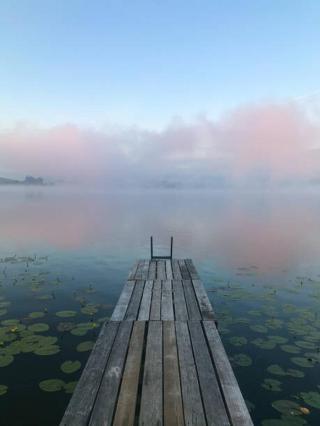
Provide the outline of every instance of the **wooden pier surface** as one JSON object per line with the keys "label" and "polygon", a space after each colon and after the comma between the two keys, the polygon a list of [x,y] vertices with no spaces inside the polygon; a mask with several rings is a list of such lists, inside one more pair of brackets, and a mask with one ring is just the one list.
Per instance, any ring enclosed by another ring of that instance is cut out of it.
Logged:
{"label": "wooden pier surface", "polygon": [[96,426],[115,425],[120,426],[141,425],[148,426],[213,425],[217,426],[232,425],[240,426],[253,424],[218,333],[213,310],[203,285],[191,260],[178,260],[141,260],[132,269],[110,320],[104,324],[61,422],[60,426]]}

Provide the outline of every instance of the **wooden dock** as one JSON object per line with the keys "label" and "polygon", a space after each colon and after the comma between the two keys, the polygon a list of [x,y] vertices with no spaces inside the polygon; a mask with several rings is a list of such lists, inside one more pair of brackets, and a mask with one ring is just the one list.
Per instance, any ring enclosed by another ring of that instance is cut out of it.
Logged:
{"label": "wooden dock", "polygon": [[110,320],[104,324],[61,422],[60,426],[96,426],[115,425],[119,426],[142,425],[146,426],[205,425],[222,426],[226,425],[249,426],[253,424],[237,382],[217,331],[214,312],[203,285],[191,260],[141,260],[132,269]]}

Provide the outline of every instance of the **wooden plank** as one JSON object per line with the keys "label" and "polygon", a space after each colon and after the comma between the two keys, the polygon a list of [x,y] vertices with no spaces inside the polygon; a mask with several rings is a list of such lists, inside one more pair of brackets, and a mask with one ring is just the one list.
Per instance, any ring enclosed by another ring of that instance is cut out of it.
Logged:
{"label": "wooden plank", "polygon": [[148,274],[150,262],[149,260],[145,260],[144,263],[143,267],[142,268],[141,275],[142,275],[141,279],[143,280],[147,280],[148,278]]}
{"label": "wooden plank", "polygon": [[137,319],[141,301],[142,296],[145,283],[145,281],[144,281],[138,280],[140,281],[136,281],[135,287],[132,294],[126,313],[125,318],[127,320],[135,320]]}
{"label": "wooden plank", "polygon": [[215,320],[215,315],[211,304],[208,297],[205,289],[202,282],[199,280],[192,280],[193,285],[195,293],[198,303],[202,317],[205,320]]}
{"label": "wooden plank", "polygon": [[135,275],[138,267],[139,262],[137,262],[139,261],[135,262],[129,273],[127,281],[128,280],[134,280]]}
{"label": "wooden plank", "polygon": [[200,388],[199,386],[196,368],[193,356],[192,348],[188,329],[187,322],[179,321],[175,323],[178,352],[180,371],[181,385],[183,400],[185,423],[188,426],[205,426],[206,424],[205,416],[201,398]]}
{"label": "wooden plank", "polygon": [[77,385],[60,424],[60,426],[83,426],[87,425],[102,378],[115,337],[119,327],[119,322],[110,322],[103,325],[100,333]]}
{"label": "wooden plank", "polygon": [[163,260],[158,260],[157,263],[157,279],[160,280],[166,280],[166,274],[165,265],[165,261]]}
{"label": "wooden plank", "polygon": [[163,393],[162,389],[163,383],[162,346],[162,321],[150,321],[148,325],[148,331],[146,347],[146,353],[143,378],[141,400],[139,421],[139,425],[144,426],[159,426],[163,425]]}
{"label": "wooden plank", "polygon": [[150,261],[148,276],[148,280],[155,280],[156,278],[156,262],[157,261],[154,260]]}
{"label": "wooden plank", "polygon": [[135,275],[135,280],[141,280],[142,278],[142,273],[145,262],[144,260],[139,260],[138,263],[137,269]]}
{"label": "wooden plank", "polygon": [[180,426],[184,425],[184,421],[180,383],[179,365],[178,363],[177,348],[174,321],[163,321],[163,357],[164,395],[164,425],[169,426]]}
{"label": "wooden plank", "polygon": [[174,314],[172,294],[172,284],[171,280],[165,280],[167,281],[163,281],[162,286],[161,307],[161,319],[164,320],[174,320]]}
{"label": "wooden plank", "polygon": [[139,314],[138,316],[138,320],[146,321],[149,320],[150,314],[152,296],[153,282],[152,280],[148,280],[145,284],[143,293],[140,306]]}
{"label": "wooden plank", "polygon": [[178,261],[177,259],[173,259],[172,262],[173,279],[177,280],[182,279],[182,278]]}
{"label": "wooden plank", "polygon": [[124,319],[127,310],[135,285],[135,281],[127,281],[123,289],[117,304],[115,308],[111,317],[111,321],[120,321]]}
{"label": "wooden plank", "polygon": [[117,397],[125,361],[133,323],[130,321],[123,321],[121,323],[111,351],[110,355],[101,383],[91,416],[89,426],[104,426],[111,425],[116,405]]}
{"label": "wooden plank", "polygon": [[166,276],[168,280],[172,280],[173,278],[173,274],[171,260],[166,260],[165,262]]}
{"label": "wooden plank", "polygon": [[192,283],[190,280],[183,280],[182,282],[188,313],[189,319],[192,320],[201,320],[201,316],[200,312],[196,298]]}
{"label": "wooden plank", "polygon": [[230,424],[229,420],[216,376],[214,368],[202,329],[201,322],[197,321],[190,321],[188,323],[191,339],[194,354],[194,358],[196,363],[199,381],[203,402],[205,408],[206,418],[209,425],[216,426],[229,426]]}
{"label": "wooden plank", "polygon": [[173,294],[174,307],[175,319],[178,321],[184,321],[188,320],[188,313],[185,299],[184,292],[181,280],[175,280],[172,282]]}
{"label": "wooden plank", "polygon": [[150,320],[160,320],[161,316],[161,281],[157,280],[155,280],[153,286],[152,297],[150,315]]}
{"label": "wooden plank", "polygon": [[196,269],[194,265],[192,260],[190,259],[186,259],[185,262],[187,268],[189,272],[190,276],[192,280],[199,280],[200,278]]}
{"label": "wooden plank", "polygon": [[232,424],[238,426],[253,426],[253,423],[233,371],[222,343],[214,322],[210,321],[204,321],[203,324],[211,354],[215,366],[229,414]]}
{"label": "wooden plank", "polygon": [[183,280],[190,280],[191,278],[187,267],[184,260],[180,260],[178,261],[179,265],[181,274]]}
{"label": "wooden plank", "polygon": [[136,405],[138,394],[139,379],[141,367],[141,361],[144,342],[145,326],[145,321],[138,321],[134,323],[132,332],[128,354],[118,399],[115,415],[113,422],[113,426],[133,426],[135,421]]}

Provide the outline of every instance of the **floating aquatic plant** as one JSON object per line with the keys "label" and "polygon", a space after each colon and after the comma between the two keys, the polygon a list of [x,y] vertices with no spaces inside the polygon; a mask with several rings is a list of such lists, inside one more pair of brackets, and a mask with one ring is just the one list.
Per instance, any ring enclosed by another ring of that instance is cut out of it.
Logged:
{"label": "floating aquatic plant", "polygon": [[49,330],[49,325],[44,323],[38,323],[28,326],[28,330],[32,331],[33,332],[44,332]]}
{"label": "floating aquatic plant", "polygon": [[94,342],[92,341],[84,341],[77,345],[76,350],[79,352],[84,352],[89,351],[93,348],[94,344]]}
{"label": "floating aquatic plant", "polygon": [[64,373],[69,374],[73,373],[77,371],[81,368],[81,364],[80,361],[73,361],[67,360],[69,361],[65,361],[60,367],[60,368]]}
{"label": "floating aquatic plant", "polygon": [[4,352],[0,352],[0,367],[5,367],[9,365],[14,361],[14,357],[13,356],[9,354]]}
{"label": "floating aquatic plant", "polygon": [[0,396],[4,395],[6,394],[8,390],[8,386],[4,385],[0,385]]}
{"label": "floating aquatic plant", "polygon": [[77,314],[77,312],[76,311],[68,310],[63,310],[65,311],[60,311],[56,312],[56,316],[63,318],[67,318],[76,316]]}
{"label": "floating aquatic plant", "polygon": [[252,359],[248,355],[241,353],[235,355],[231,358],[233,363],[239,366],[243,367],[247,367],[251,365],[252,365]]}
{"label": "floating aquatic plant", "polygon": [[267,390],[271,391],[275,391],[275,392],[283,390],[281,388],[281,382],[278,380],[274,379],[266,378],[262,384],[260,385]]}
{"label": "floating aquatic plant", "polygon": [[252,330],[259,333],[267,333],[268,331],[267,327],[266,327],[263,325],[255,324],[250,326],[251,330]]}
{"label": "floating aquatic plant", "polygon": [[300,393],[300,397],[304,400],[305,404],[306,402],[309,406],[320,409],[320,392],[314,392],[310,391],[312,392],[304,392]]}
{"label": "floating aquatic plant", "polygon": [[288,400],[277,400],[272,403],[272,407],[281,413],[285,415],[294,416],[299,416],[302,414],[298,403]]}
{"label": "floating aquatic plant", "polygon": [[295,354],[300,353],[301,349],[298,347],[294,345],[290,345],[288,344],[286,345],[281,345],[280,347],[282,351],[289,353]]}
{"label": "floating aquatic plant", "polygon": [[30,318],[35,319],[41,318],[45,316],[45,313],[43,312],[31,312],[29,315]]}
{"label": "floating aquatic plant", "polygon": [[235,346],[242,346],[247,344],[247,339],[245,337],[239,336],[232,336],[234,337],[230,337],[229,340],[230,343]]}
{"label": "floating aquatic plant", "polygon": [[315,366],[316,362],[315,360],[311,358],[301,357],[292,357],[291,360],[293,363],[301,367],[306,368],[310,368]]}
{"label": "floating aquatic plant", "polygon": [[39,385],[40,389],[47,392],[54,392],[59,391],[63,388],[65,384],[63,380],[57,379],[48,379],[40,382]]}

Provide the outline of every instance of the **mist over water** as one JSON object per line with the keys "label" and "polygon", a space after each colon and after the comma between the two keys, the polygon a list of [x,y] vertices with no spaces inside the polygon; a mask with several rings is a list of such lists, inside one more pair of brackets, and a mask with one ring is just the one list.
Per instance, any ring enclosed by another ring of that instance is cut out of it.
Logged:
{"label": "mist over water", "polygon": [[[0,400],[0,423],[12,426],[32,425],[57,425],[71,396],[63,391],[46,393],[38,387],[42,380],[55,378],[66,381],[66,376],[61,373],[60,366],[66,359],[81,360],[81,369],[70,376],[70,380],[77,380],[90,352],[80,353],[74,349],[83,341],[95,341],[100,326],[99,319],[110,316],[132,263],[139,258],[149,257],[149,237],[154,236],[155,250],[165,254],[169,250],[170,236],[174,236],[174,257],[192,258],[202,278],[219,319],[219,328],[245,398],[255,405],[252,415],[257,425],[265,418],[279,418],[280,414],[271,406],[275,399],[291,399],[303,392],[316,391],[319,363],[310,368],[302,368],[294,364],[290,357],[304,356],[305,348],[298,356],[282,352],[281,343],[304,339],[301,335],[291,336],[286,324],[301,320],[301,315],[315,327],[320,293],[320,193],[313,191],[300,193],[296,191],[271,192],[265,191],[179,191],[175,190],[121,191],[90,190],[79,187],[4,187],[0,188],[0,259],[0,296],[10,303],[0,321],[16,318],[28,329],[30,312],[45,312],[45,316],[37,321],[48,324],[49,330],[45,334],[58,337],[60,352],[51,356],[38,357],[32,353],[14,355],[14,362],[0,369],[1,376],[0,383],[8,386],[8,392]],[[76,336],[68,331],[61,334],[61,322],[84,323],[89,320],[95,325],[84,337]],[[268,368],[274,364],[303,371],[303,378],[284,377],[269,372]],[[261,386],[266,378],[281,380],[281,390],[276,393]],[[313,329],[309,352],[316,352],[320,344],[320,338]],[[63,320],[55,314],[63,310],[77,311],[77,316]],[[252,363],[246,367],[239,365],[239,353],[250,357]],[[306,420],[316,426],[318,418],[314,409]],[[267,343],[273,350],[261,350],[266,343],[258,339],[269,339],[266,329],[273,337]],[[247,343],[239,348],[233,337],[243,337]],[[28,256],[34,259],[26,263],[17,260]],[[13,371],[18,372],[19,380],[14,379]],[[82,309],[88,306],[89,316]]]}

